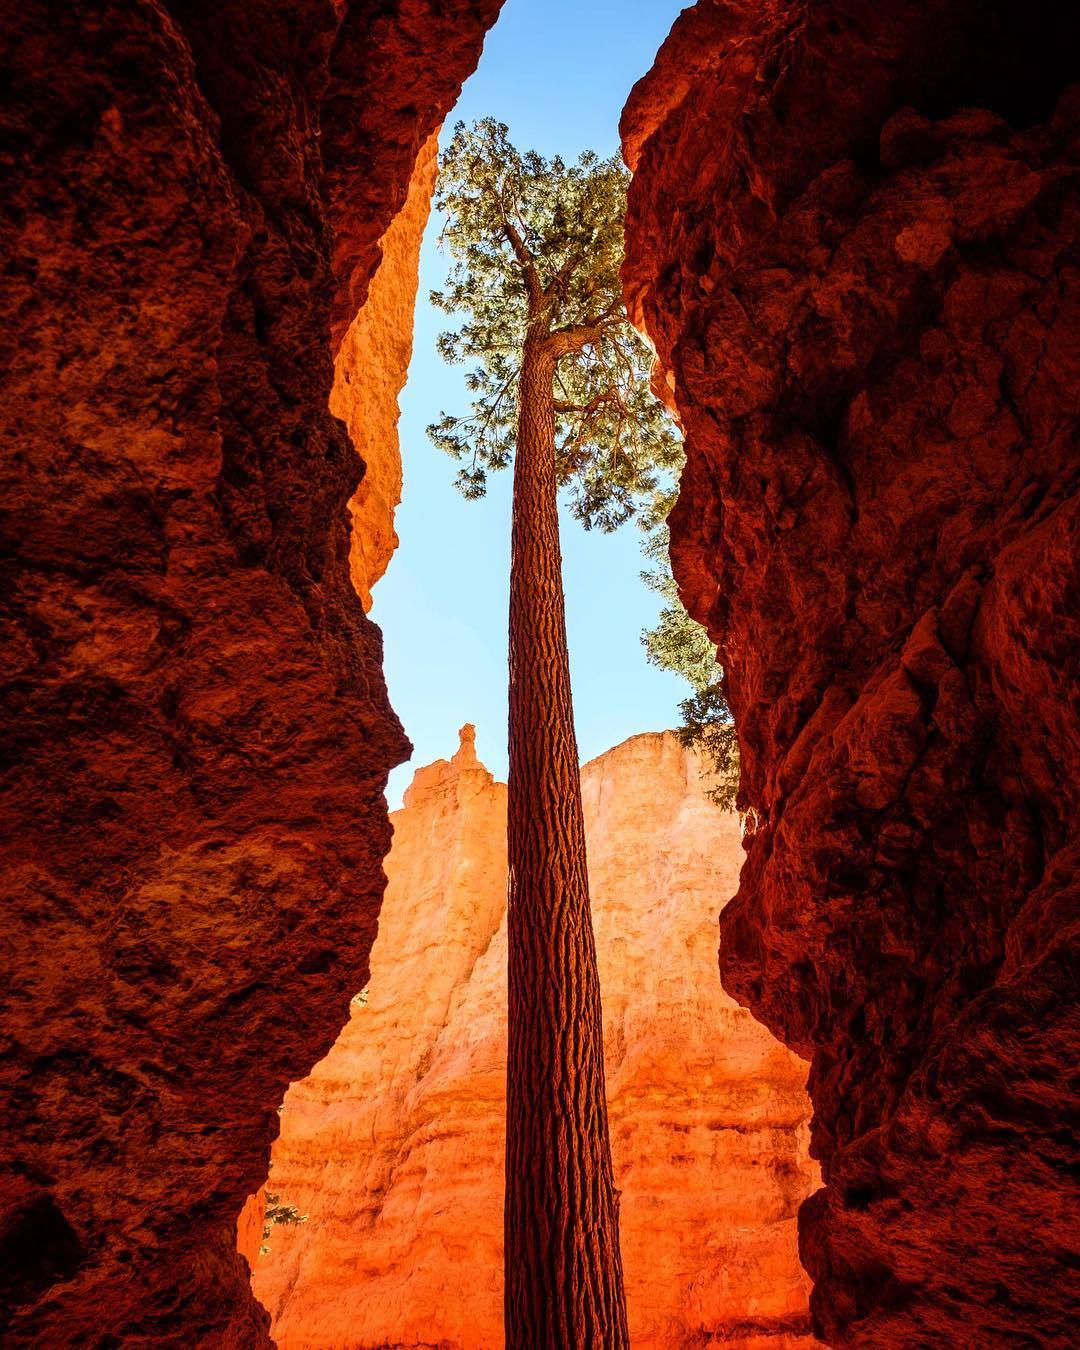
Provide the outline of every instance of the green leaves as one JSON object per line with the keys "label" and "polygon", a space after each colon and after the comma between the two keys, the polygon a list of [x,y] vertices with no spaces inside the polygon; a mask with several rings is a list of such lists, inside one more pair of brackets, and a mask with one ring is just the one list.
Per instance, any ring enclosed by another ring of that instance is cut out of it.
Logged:
{"label": "green leaves", "polygon": [[435,203],[446,220],[439,240],[451,259],[446,285],[430,297],[445,313],[461,317],[458,327],[439,336],[438,352],[450,364],[464,364],[472,408],[468,417],[444,416],[428,430],[434,443],[463,465],[455,482],[467,497],[483,496],[487,473],[506,467],[512,459],[517,428],[518,379],[526,336],[551,343],[557,355],[554,384],[557,473],[571,488],[571,509],[587,528],[613,529],[631,516],[678,466],[681,446],[673,421],[648,388],[652,354],[625,314],[620,280],[627,173],[620,160],[585,152],[574,164],[515,149],[504,124],[486,118],[470,128],[459,122],[441,157]]}
{"label": "green leaves", "polygon": [[268,1255],[270,1250],[269,1243],[273,1225],[300,1225],[306,1223],[309,1215],[300,1213],[295,1205],[283,1203],[278,1195],[266,1191],[262,1236],[259,1251],[259,1255]]}
{"label": "green leaves", "polygon": [[678,732],[682,744],[696,750],[712,767],[715,778],[707,796],[717,805],[728,810],[736,808],[740,782],[739,751],[736,729],[719,679],[680,703],[682,724]]}
{"label": "green leaves", "polygon": [[733,806],[739,783],[737,742],[712,643],[681,605],[668,563],[666,517],[672,504],[683,452],[676,425],[649,387],[652,353],[625,314],[620,277],[628,174],[620,160],[585,152],[574,165],[515,149],[504,124],[487,118],[470,127],[458,122],[441,157],[435,204],[446,218],[439,240],[451,259],[446,285],[431,295],[432,303],[460,323],[438,337],[438,353],[451,365],[463,364],[472,411],[461,417],[445,413],[427,429],[431,440],[460,465],[455,483],[467,499],[485,495],[488,473],[508,467],[513,457],[518,417],[519,378],[526,339],[547,345],[554,358],[553,390],[557,476],[570,490],[570,508],[585,527],[611,531],[636,514],[646,534],[645,553],[656,565],[642,576],[667,599],[656,628],[642,635],[650,662],[686,677],[695,693],[681,704],[683,743],[696,747],[715,768],[714,801]]}
{"label": "green leaves", "polygon": [[724,691],[722,670],[718,666],[715,648],[705,628],[690,616],[683,605],[670,567],[666,518],[674,501],[675,493],[658,494],[642,517],[650,526],[643,550],[655,567],[642,573],[642,580],[666,599],[655,627],[641,634],[649,662],[681,676],[692,686],[694,693],[679,704],[682,721],[677,733],[685,746],[695,749],[711,767],[715,779],[707,794],[716,805],[729,810],[736,806],[740,782],[739,750],[736,730]]}

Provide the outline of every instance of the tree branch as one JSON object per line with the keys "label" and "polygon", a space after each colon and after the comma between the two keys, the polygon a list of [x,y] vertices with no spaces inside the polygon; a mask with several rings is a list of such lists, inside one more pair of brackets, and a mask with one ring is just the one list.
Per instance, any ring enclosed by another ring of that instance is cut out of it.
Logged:
{"label": "tree branch", "polygon": [[550,337],[556,356],[561,356],[577,351],[596,341],[611,324],[616,315],[621,303],[621,297],[615,297],[603,311],[587,318],[579,323],[566,325],[552,331]]}
{"label": "tree branch", "polygon": [[501,198],[497,198],[503,222],[504,233],[522,269],[531,311],[538,309],[544,298],[544,291],[532,257],[521,235],[509,218],[503,205]]}

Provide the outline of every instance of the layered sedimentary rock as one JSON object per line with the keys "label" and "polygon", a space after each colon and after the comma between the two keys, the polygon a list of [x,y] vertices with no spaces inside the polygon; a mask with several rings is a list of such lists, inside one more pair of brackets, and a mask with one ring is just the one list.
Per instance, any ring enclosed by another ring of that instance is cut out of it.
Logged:
{"label": "layered sedimentary rock", "polygon": [[[364,471],[342,424],[327,411],[334,347],[365,298],[392,220],[405,202],[416,161],[473,65],[496,4],[290,0],[55,5],[27,0],[4,5],[3,212],[3,605],[5,975],[2,992],[0,1239],[4,1255],[0,1315],[5,1345],[265,1345],[267,1327],[234,1244],[237,1213],[263,1176],[283,1090],[328,1049],[366,972],[390,838],[382,792],[387,770],[407,749],[382,687],[380,640],[349,581],[349,501]],[[355,424],[392,422],[380,376]],[[343,361],[362,385],[364,356],[352,349]],[[410,322],[407,302],[383,326]]]}
{"label": "layered sedimentary rock", "polygon": [[1076,1012],[1080,462],[1080,119],[1075,6],[824,0],[792,6],[702,3],[682,17],[624,114],[624,145],[633,168],[625,282],[637,318],[649,330],[687,434],[687,464],[671,528],[673,566],[687,605],[717,640],[742,748],[743,798],[752,828],[740,890],[721,920],[724,985],[793,1048],[812,1057],[813,1145],[827,1184],[801,1211],[801,1237],[817,1329],[833,1344],[860,1346],[1064,1346],[1074,1338],[1078,1311],[1073,1064],[1080,1041]]}
{"label": "layered sedimentary rock", "polygon": [[[280,1347],[501,1346],[501,1241],[506,1047],[506,789],[477,763],[468,728],[457,756],[420,770],[394,822],[387,891],[367,989],[332,1052],[287,1095],[267,1189],[308,1217],[301,1226],[273,1226],[267,1254],[256,1263],[254,1287],[273,1315],[273,1334]],[[752,1350],[810,1344],[806,1278],[797,1262],[795,1212],[817,1180],[807,1156],[806,1064],[783,1048],[721,989],[715,972],[716,912],[735,887],[742,855],[737,818],[708,803],[701,767],[672,734],[635,737],[584,767],[583,790],[599,966],[603,992],[608,1087],[632,1340],[639,1347],[729,1346]]]}

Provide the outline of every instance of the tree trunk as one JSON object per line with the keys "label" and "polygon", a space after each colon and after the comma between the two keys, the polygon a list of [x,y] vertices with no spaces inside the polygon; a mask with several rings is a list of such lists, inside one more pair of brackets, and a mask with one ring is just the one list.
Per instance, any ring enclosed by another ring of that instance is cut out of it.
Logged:
{"label": "tree trunk", "polygon": [[554,455],[553,379],[555,360],[550,341],[528,337],[521,371],[514,480],[509,628],[508,939],[509,1016],[505,1222],[505,1329],[507,1350],[620,1350],[628,1344],[618,1229],[618,1200],[614,1188],[606,1109],[601,1008],[589,900],[578,757],[574,730],[561,569]]}

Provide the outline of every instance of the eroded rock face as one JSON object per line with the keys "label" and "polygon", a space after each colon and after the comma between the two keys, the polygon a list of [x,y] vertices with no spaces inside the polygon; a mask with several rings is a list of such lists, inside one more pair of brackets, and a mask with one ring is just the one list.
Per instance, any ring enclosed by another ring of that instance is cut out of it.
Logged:
{"label": "eroded rock face", "polygon": [[816,1282],[811,1308],[829,1343],[863,1346],[1067,1345],[1076,1330],[1074,1094],[1068,1076],[1080,1039],[1076,1016],[1078,722],[1080,290],[1079,109],[1075,8],[1034,4],[814,3],[788,8],[701,2],[681,20],[627,109],[622,130],[632,166],[626,283],[634,311],[653,336],[687,435],[687,466],[672,523],[672,560],[687,605],[716,638],[741,739],[744,801],[755,823],[739,893],[722,915],[724,985],[792,1047],[813,1057],[814,1147],[828,1185],[802,1209],[802,1255]]}
{"label": "eroded rock face", "polygon": [[437,168],[437,135],[433,135],[421,150],[404,203],[380,242],[379,262],[360,310],[344,335],[336,356],[329,410],[345,422],[352,443],[367,468],[348,505],[352,519],[350,539],[350,576],[366,612],[372,607],[371,588],[384,573],[398,543],[393,521],[402,490],[402,466],[398,433],[399,397],[406,381],[413,343],[413,319],[418,281],[419,253],[430,209]]}
{"label": "eroded rock face", "polygon": [[31,1],[5,5],[3,384],[3,595],[5,976],[2,987],[0,1235],[5,1256],[0,1309],[5,1345],[266,1345],[266,1325],[234,1243],[238,1211],[264,1175],[282,1091],[330,1046],[365,971],[384,880],[380,861],[390,841],[382,785],[407,746],[384,695],[380,640],[349,581],[349,501],[364,468],[326,403],[332,382],[331,309],[341,336],[363,299],[418,158],[474,64],[496,4],[291,0],[55,5]]}
{"label": "eroded rock face", "polygon": [[[420,770],[394,823],[387,888],[366,996],[332,1051],[287,1097],[267,1188],[308,1216],[303,1226],[274,1226],[268,1255],[256,1262],[254,1287],[273,1315],[273,1334],[281,1347],[501,1346],[505,1000],[506,789],[476,762],[469,728],[457,756]],[[599,967],[603,989],[612,1146],[621,1195],[622,1242],[632,1342],[641,1347],[732,1346],[744,1350],[810,1345],[806,1282],[797,1260],[794,1214],[817,1180],[807,1155],[805,1066],[723,993],[715,976],[716,911],[735,887],[742,855],[737,820],[705,800],[699,766],[671,734],[637,736],[584,767],[583,789]]]}

